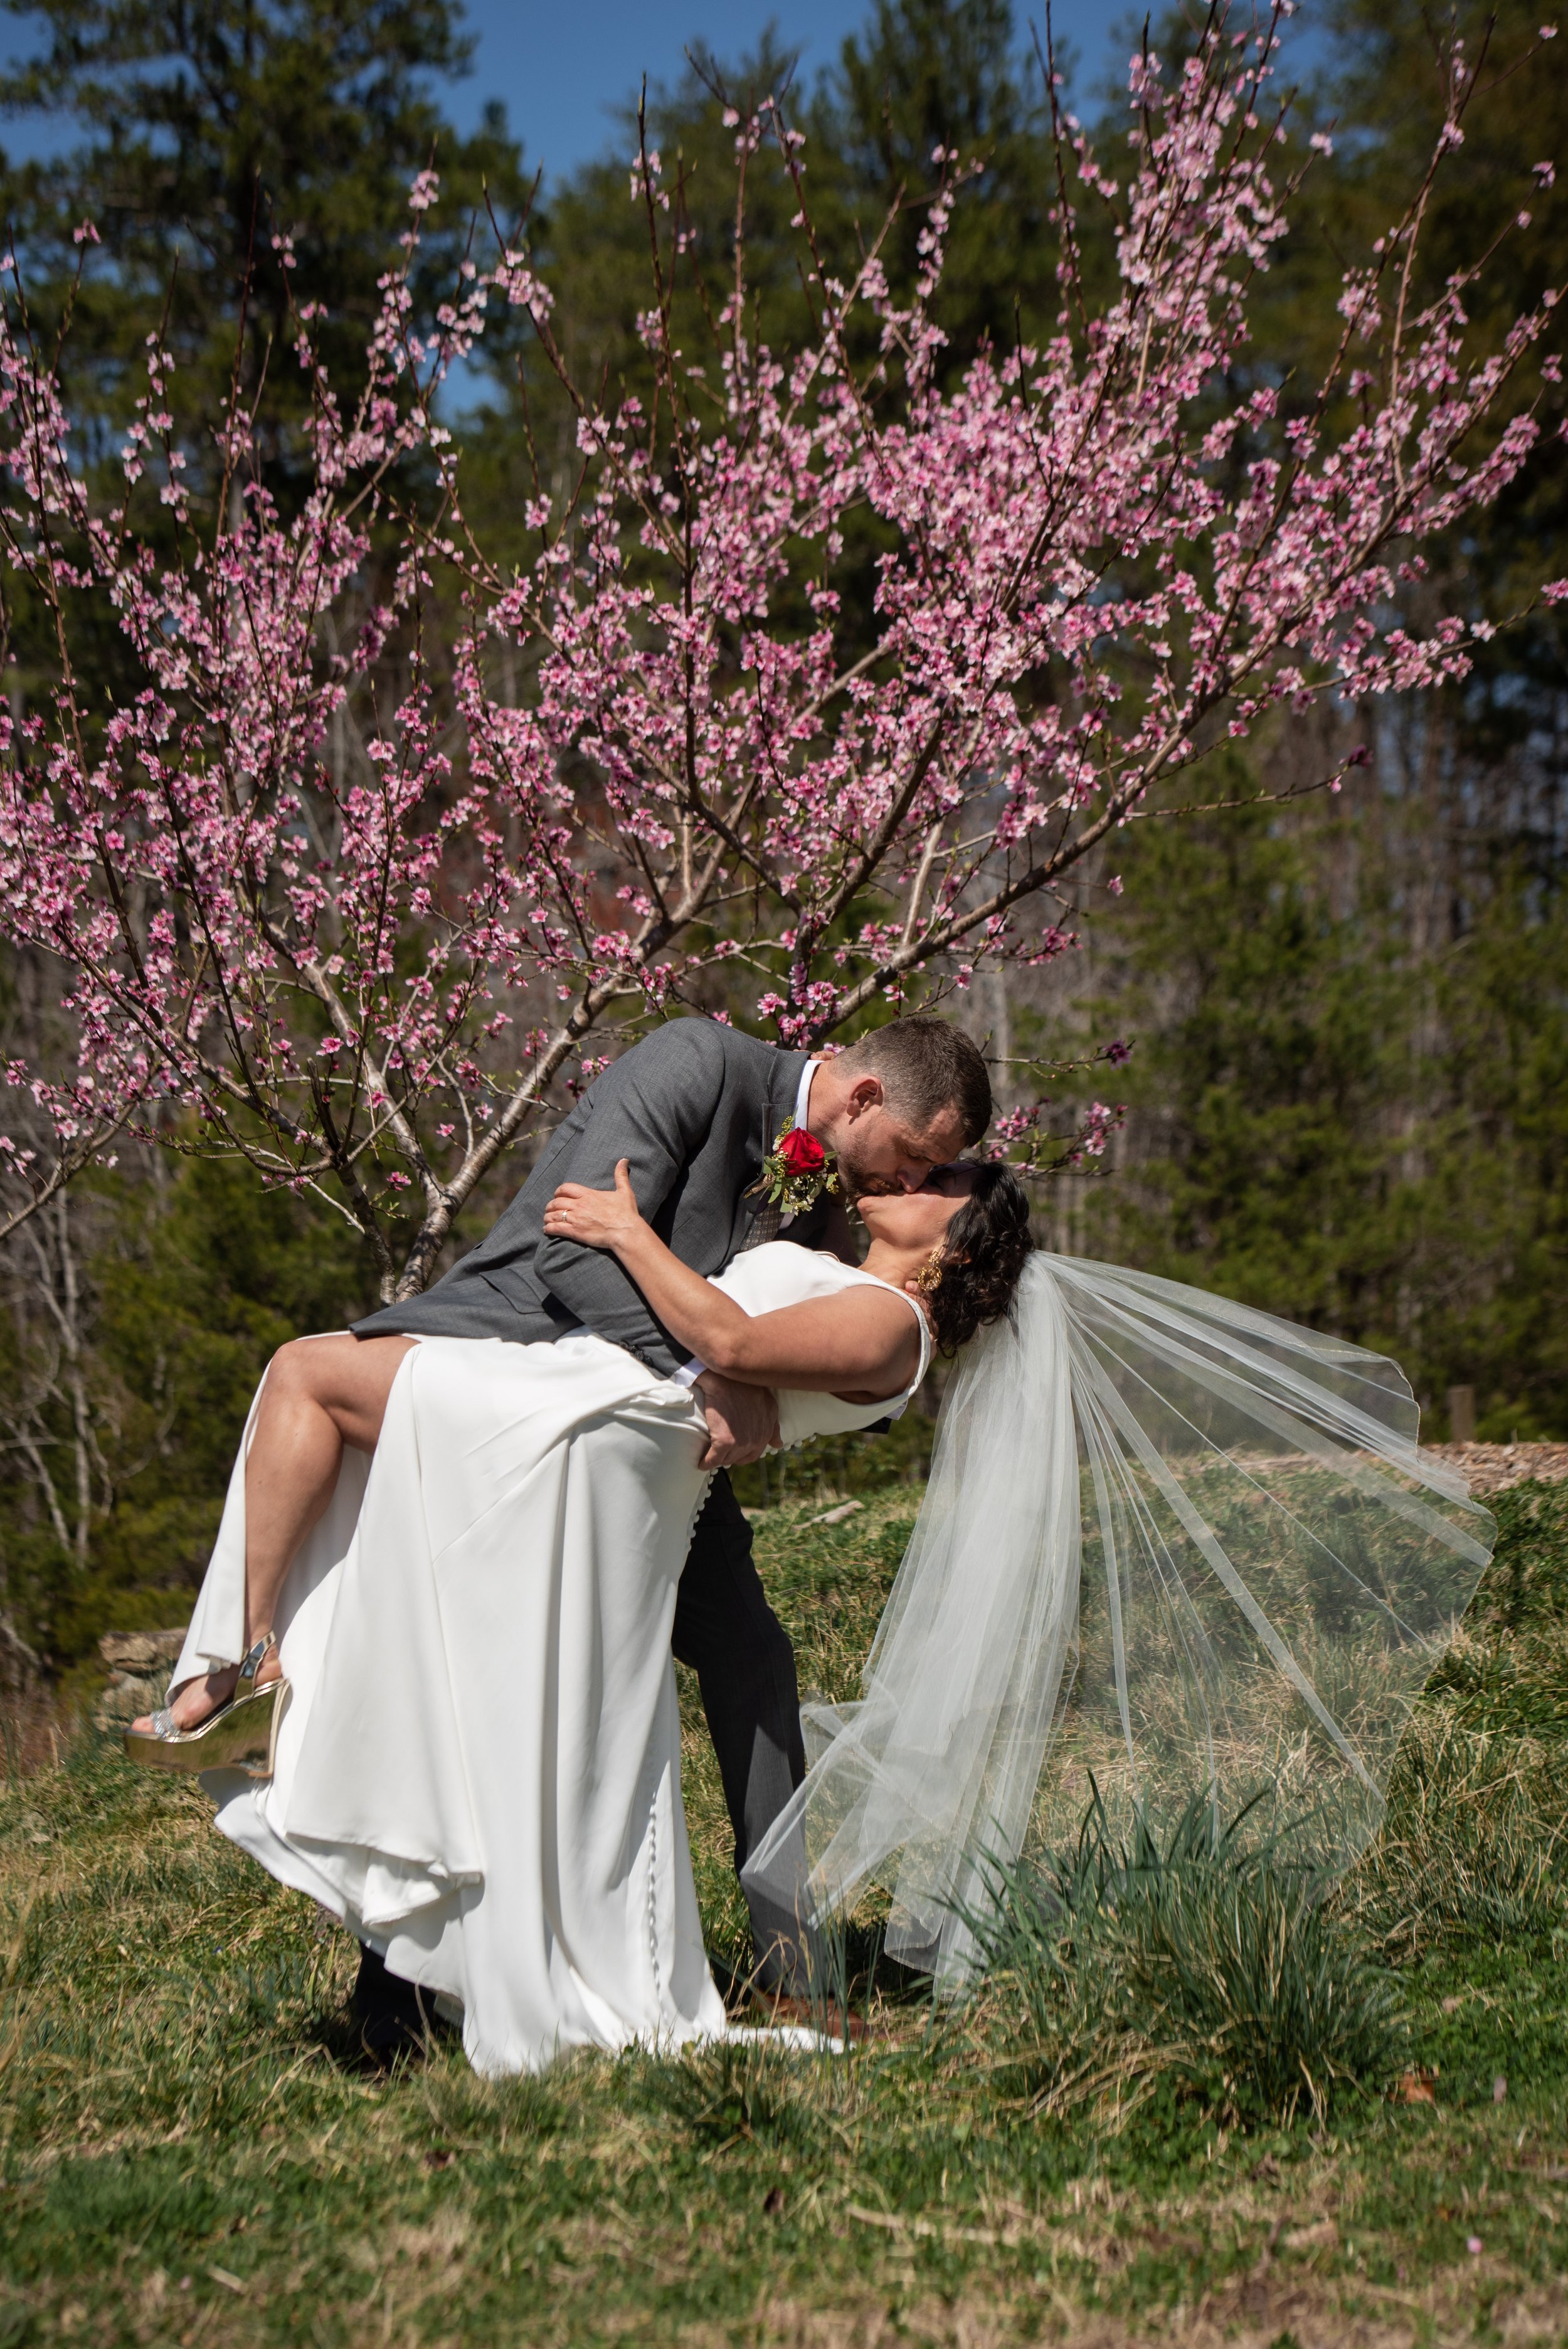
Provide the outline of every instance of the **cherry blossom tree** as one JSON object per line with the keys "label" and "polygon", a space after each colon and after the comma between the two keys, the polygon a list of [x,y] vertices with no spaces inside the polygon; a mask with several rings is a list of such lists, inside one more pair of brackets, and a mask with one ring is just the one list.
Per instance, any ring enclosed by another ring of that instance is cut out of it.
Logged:
{"label": "cherry blossom tree", "polygon": [[[1476,70],[1454,51],[1443,137],[1405,214],[1342,282],[1337,347],[1317,384],[1245,387],[1249,308],[1321,139],[1292,146],[1287,105],[1271,99],[1278,23],[1233,33],[1218,14],[1178,72],[1146,49],[1130,62],[1128,157],[1112,170],[1054,93],[1061,308],[1051,337],[945,375],[934,311],[948,224],[971,170],[939,150],[913,291],[894,293],[877,244],[837,275],[813,230],[803,136],[772,98],[736,116],[736,275],[695,357],[674,324],[689,237],[679,183],[644,136],[631,186],[649,228],[648,393],[612,399],[575,383],[521,232],[468,262],[432,336],[415,331],[408,277],[434,180],[415,182],[406,267],[385,280],[362,396],[346,407],[318,356],[319,317],[299,307],[294,356],[311,388],[309,495],[286,513],[270,494],[239,388],[205,449],[177,444],[157,336],[113,492],[100,496],[11,259],[0,344],[0,593],[47,619],[56,673],[47,703],[0,719],[0,934],[58,967],[77,1050],[68,1069],[16,1061],[7,1071],[33,1127],[5,1140],[19,1218],[125,1133],[246,1156],[265,1180],[320,1191],[369,1236],[388,1297],[420,1288],[475,1185],[640,1024],[695,1006],[813,1046],[985,968],[1044,963],[1066,950],[1084,876],[1114,894],[1119,828],[1212,802],[1192,771],[1278,711],[1432,686],[1464,675],[1479,625],[1456,610],[1418,633],[1403,617],[1434,542],[1500,495],[1536,444],[1555,295],[1487,343],[1470,324],[1472,275],[1418,301],[1421,222],[1446,151],[1460,142]],[[440,387],[503,309],[522,310],[574,409],[578,471],[529,505],[527,558],[499,568],[465,503],[459,447],[439,415]],[[746,177],[767,145],[792,182],[810,331],[789,351],[758,341],[746,270]],[[1042,1164],[1101,1150],[1115,1112],[1099,1102],[1076,1133],[1052,1141],[1038,1102],[1002,1121],[1000,1141]],[[137,682],[109,703],[77,650],[87,607],[112,615]],[[879,549],[870,642],[845,610],[846,533],[869,523]],[[1108,289],[1084,256],[1108,222],[1115,251]],[[1362,750],[1313,785],[1336,791]],[[1499,235],[1528,233],[1512,200]]]}

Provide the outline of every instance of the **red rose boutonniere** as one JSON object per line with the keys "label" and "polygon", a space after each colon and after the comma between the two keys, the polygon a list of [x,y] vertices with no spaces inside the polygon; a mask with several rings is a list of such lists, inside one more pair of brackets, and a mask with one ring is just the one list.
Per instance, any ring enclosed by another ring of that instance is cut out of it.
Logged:
{"label": "red rose boutonniere", "polygon": [[839,1175],[830,1168],[826,1150],[808,1130],[797,1127],[791,1117],[780,1128],[771,1153],[764,1159],[761,1177],[754,1188],[785,1214],[799,1215],[814,1206],[824,1190],[835,1195],[839,1189]]}

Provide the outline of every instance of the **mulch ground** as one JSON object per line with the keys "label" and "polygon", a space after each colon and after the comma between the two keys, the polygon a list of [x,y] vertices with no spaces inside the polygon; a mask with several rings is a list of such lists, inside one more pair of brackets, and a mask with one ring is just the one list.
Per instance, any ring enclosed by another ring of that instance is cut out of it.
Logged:
{"label": "mulch ground", "polygon": [[1561,1481],[1568,1478],[1568,1443],[1541,1442],[1506,1444],[1479,1443],[1441,1444],[1426,1447],[1433,1455],[1463,1469],[1473,1495],[1484,1496],[1529,1480]]}

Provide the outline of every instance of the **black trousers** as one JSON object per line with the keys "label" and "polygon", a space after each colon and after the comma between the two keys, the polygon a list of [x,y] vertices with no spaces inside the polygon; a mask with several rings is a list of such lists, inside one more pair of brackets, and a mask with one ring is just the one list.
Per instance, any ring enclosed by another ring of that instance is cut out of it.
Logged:
{"label": "black trousers", "polygon": [[[795,1661],[790,1642],[769,1604],[753,1561],[751,1529],[735,1497],[727,1474],[717,1473],[696,1528],[678,1588],[672,1644],[676,1660],[696,1671],[735,1837],[735,1866],[738,1871],[805,1775]],[[764,1986],[804,1991],[812,1970],[811,1952],[792,1915],[744,1889],[751,1916],[757,1978]]]}

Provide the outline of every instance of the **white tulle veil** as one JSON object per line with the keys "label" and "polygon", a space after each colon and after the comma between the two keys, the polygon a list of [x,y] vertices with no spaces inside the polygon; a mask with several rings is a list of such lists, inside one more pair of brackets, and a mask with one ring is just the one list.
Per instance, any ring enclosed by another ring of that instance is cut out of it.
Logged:
{"label": "white tulle veil", "polygon": [[803,1708],[810,1765],[806,1781],[746,1866],[746,1883],[818,1929],[879,1881],[892,1890],[888,1953],[956,1987],[972,1961],[965,1915],[984,1904],[996,1861],[1071,1837],[1095,1785],[1114,1818],[1137,1807],[1153,1823],[1202,1789],[1220,1813],[1269,1790],[1273,1813],[1326,1868],[1343,1867],[1375,1833],[1401,1726],[1485,1568],[1495,1529],[1457,1474],[1418,1449],[1418,1407],[1397,1365],[1363,1350],[1166,1280],[1040,1251],[1027,1263],[1011,1318],[985,1330],[962,1355],[943,1400],[927,1494],[876,1634],[858,1703]]}

